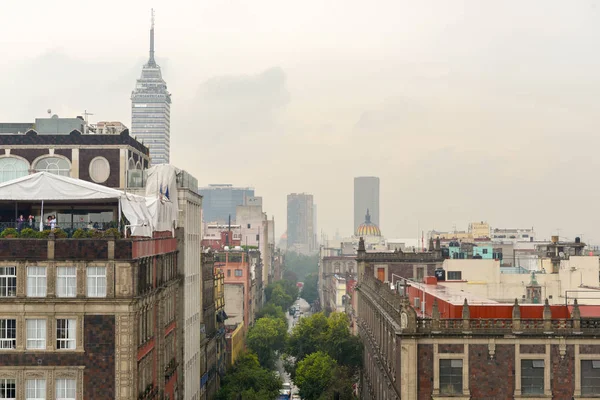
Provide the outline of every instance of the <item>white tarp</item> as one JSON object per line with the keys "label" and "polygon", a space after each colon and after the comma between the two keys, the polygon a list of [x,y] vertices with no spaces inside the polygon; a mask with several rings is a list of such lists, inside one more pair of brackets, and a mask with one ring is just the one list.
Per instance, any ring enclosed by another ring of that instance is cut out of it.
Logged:
{"label": "white tarp", "polygon": [[131,226],[132,235],[139,236],[151,237],[154,229],[152,223],[153,218],[148,208],[144,197],[125,193],[119,190],[77,179],[57,175],[46,172],[37,173],[6,182],[0,183],[0,201],[75,201],[110,200],[119,201],[121,209]]}
{"label": "white tarp", "polygon": [[162,231],[173,230],[177,227],[178,215],[179,214],[177,192],[177,175],[180,171],[173,166],[168,164],[161,164],[149,168],[146,172],[146,204],[153,216],[153,225],[157,231]]}

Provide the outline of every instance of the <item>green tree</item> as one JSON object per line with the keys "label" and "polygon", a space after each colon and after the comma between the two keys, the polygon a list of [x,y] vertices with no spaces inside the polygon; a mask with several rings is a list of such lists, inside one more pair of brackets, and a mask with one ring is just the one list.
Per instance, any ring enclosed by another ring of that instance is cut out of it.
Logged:
{"label": "green tree", "polygon": [[282,310],[287,310],[294,302],[298,295],[298,289],[295,282],[285,280],[281,280],[267,285],[264,290],[266,303],[271,303],[282,308]]}
{"label": "green tree", "polygon": [[349,317],[344,313],[336,313],[331,314],[327,320],[327,331],[324,336],[322,349],[334,359],[340,365],[348,367],[352,374],[357,373],[362,364],[362,350],[363,348],[361,340],[350,332],[349,325]]}
{"label": "green tree", "polygon": [[296,274],[299,281],[304,281],[307,274],[314,273],[318,271],[319,254],[316,254],[308,256],[294,252],[286,252],[284,262],[284,270],[290,271]]}
{"label": "green tree", "polygon": [[338,365],[333,373],[334,377],[331,383],[320,399],[325,400],[333,399],[336,392],[339,396],[339,400],[352,400],[356,399],[353,389],[353,384],[356,380],[351,372],[345,367]]}
{"label": "green tree", "polygon": [[334,359],[325,353],[320,351],[311,354],[298,363],[295,379],[294,383],[298,386],[300,396],[305,400],[316,400],[320,399],[323,393],[327,391],[333,381],[335,372],[337,365]]}
{"label": "green tree", "polygon": [[281,307],[274,304],[268,301],[256,314],[256,318],[258,319],[266,317],[278,318],[282,319],[286,322],[286,316],[284,311]]}
{"label": "green tree", "polygon": [[285,292],[281,286],[276,286],[273,290],[269,302],[276,306],[283,308],[281,309],[286,309],[290,307],[294,303],[294,299]]}
{"label": "green tree", "polygon": [[304,285],[301,293],[301,297],[305,299],[309,304],[311,304],[318,299],[318,273],[311,273],[306,276],[304,281]]}
{"label": "green tree", "polygon": [[323,349],[322,345],[325,341],[328,328],[328,320],[323,313],[317,313],[310,316],[300,319],[292,331],[288,343],[288,354],[296,358],[298,362],[308,355]]}
{"label": "green tree", "polygon": [[259,362],[262,367],[273,369],[276,357],[276,352],[284,348],[287,336],[287,326],[285,321],[279,318],[274,318],[266,317],[258,319],[250,329],[247,336],[247,345],[258,357]]}
{"label": "green tree", "polygon": [[272,400],[276,399],[282,386],[281,380],[273,372],[260,367],[257,355],[250,352],[240,355],[235,364],[224,378],[220,389],[216,396],[217,400],[248,400]]}

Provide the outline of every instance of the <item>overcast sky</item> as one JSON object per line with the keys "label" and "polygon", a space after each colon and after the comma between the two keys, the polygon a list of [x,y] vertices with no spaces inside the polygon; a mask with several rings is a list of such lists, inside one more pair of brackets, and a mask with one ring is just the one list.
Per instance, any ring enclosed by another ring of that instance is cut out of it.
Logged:
{"label": "overcast sky", "polygon": [[600,103],[600,10],[595,0],[469,1],[239,0],[205,1],[34,1],[6,1],[0,13],[0,122],[30,121],[46,115],[47,108],[65,118],[92,111],[90,121],[119,120],[130,126],[130,94],[147,56],[151,6],[156,9],[156,54],[173,99],[171,111],[172,163],[196,176],[200,184],[223,183],[254,186],[269,216],[274,215],[278,235],[285,231],[287,193],[312,192],[318,205],[318,226],[331,237],[338,230],[342,236],[351,234],[353,223],[353,176],[372,175],[381,177],[381,229],[386,237],[416,237],[418,230],[465,229],[470,221],[486,220],[496,227],[536,227],[540,236],[559,235],[600,241],[600,229],[597,224]]}

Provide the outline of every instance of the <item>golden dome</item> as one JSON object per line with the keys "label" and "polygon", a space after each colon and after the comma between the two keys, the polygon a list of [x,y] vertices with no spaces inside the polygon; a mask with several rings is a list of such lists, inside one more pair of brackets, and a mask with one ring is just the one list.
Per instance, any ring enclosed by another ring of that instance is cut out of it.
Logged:
{"label": "golden dome", "polygon": [[356,231],[356,237],[373,236],[381,236],[381,232],[379,228],[376,224],[372,223],[370,217],[369,211],[367,208],[367,212],[365,217],[365,221],[363,224],[359,225]]}

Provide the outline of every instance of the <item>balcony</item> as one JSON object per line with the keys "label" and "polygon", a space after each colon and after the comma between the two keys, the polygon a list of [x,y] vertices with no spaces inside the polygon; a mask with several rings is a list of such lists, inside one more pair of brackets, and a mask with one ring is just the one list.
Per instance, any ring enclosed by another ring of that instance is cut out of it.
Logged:
{"label": "balcony", "polygon": [[49,238],[0,238],[0,261],[14,261],[25,260],[36,261],[56,259],[61,260],[78,260],[87,261],[107,259],[116,260],[129,260],[145,256],[176,251],[177,243],[175,238],[136,238],[120,239],[113,237],[89,238]]}

